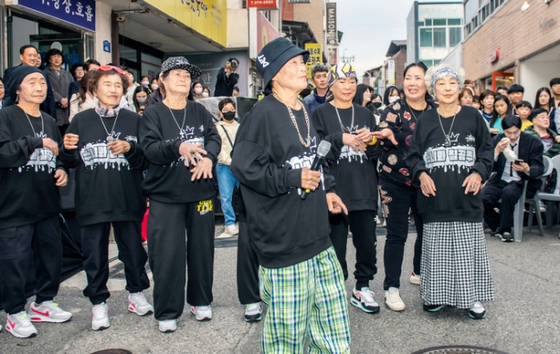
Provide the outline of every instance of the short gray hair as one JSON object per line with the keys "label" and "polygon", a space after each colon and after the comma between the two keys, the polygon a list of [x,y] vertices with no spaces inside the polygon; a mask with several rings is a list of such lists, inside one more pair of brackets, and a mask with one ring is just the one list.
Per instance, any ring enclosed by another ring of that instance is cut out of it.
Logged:
{"label": "short gray hair", "polygon": [[[451,76],[456,78],[460,89],[461,89],[461,84],[464,80],[465,72],[463,68],[457,68],[448,64],[445,63],[430,67],[426,73],[425,78],[425,84],[427,89],[429,93],[433,95],[434,91],[435,82],[441,78],[445,76]],[[435,79],[436,81],[432,81]]]}

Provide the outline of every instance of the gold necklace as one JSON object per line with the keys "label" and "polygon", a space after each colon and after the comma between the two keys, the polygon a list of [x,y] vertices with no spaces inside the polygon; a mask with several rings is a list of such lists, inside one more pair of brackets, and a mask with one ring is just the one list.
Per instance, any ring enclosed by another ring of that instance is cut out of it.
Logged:
{"label": "gold necklace", "polygon": [[[405,101],[406,103],[406,104],[410,110],[410,112],[413,116],[416,122],[418,121],[418,120],[414,112],[414,110],[408,102],[409,101]],[[428,106],[427,102],[426,101],[426,105],[422,111],[421,114],[424,113],[424,112]]]}
{"label": "gold necklace", "polygon": [[304,115],[307,131],[307,137],[305,142],[300,132],[296,119],[290,106],[287,105],[279,96],[276,92],[273,92],[273,96],[281,103],[285,105],[287,109],[292,122],[297,132],[300,141],[303,146],[307,148],[309,147],[311,142],[310,133],[310,121],[304,105],[300,103],[302,107]]}

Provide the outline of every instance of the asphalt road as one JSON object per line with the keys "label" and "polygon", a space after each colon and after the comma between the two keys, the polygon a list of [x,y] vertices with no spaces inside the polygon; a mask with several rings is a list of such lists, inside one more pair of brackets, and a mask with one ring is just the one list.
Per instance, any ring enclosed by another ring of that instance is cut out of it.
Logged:
{"label": "asphalt road", "polygon": [[[488,311],[486,319],[478,321],[470,319],[465,311],[448,308],[434,314],[423,312],[418,286],[410,284],[408,280],[411,269],[413,242],[407,243],[401,289],[401,295],[407,307],[405,311],[398,313],[392,312],[382,302],[384,229],[379,228],[378,243],[378,274],[370,286],[381,304],[380,314],[371,315],[349,305],[352,340],[352,353],[409,354],[424,348],[447,345],[468,345],[486,347],[513,354],[560,353],[560,241],[557,225],[541,239],[533,229],[533,233],[525,232],[523,243],[504,243],[487,235],[491,267],[496,287],[496,301],[485,304]],[[73,320],[63,324],[36,324],[40,335],[31,339],[16,339],[3,329],[0,333],[0,353],[89,353],[112,348],[126,349],[136,354],[155,353],[234,353],[246,354],[260,353],[259,343],[262,323],[248,324],[243,321],[243,309],[237,299],[235,266],[236,256],[235,238],[218,240],[215,257],[213,319],[207,322],[197,322],[185,306],[185,312],[178,322],[178,331],[164,335],[157,330],[157,322],[152,315],[141,317],[128,312],[122,265],[117,260],[111,263],[110,287],[112,295],[108,302],[111,319],[111,328],[94,333],[90,327],[91,306],[81,292],[86,283],[82,272],[62,284],[57,301],[65,309],[73,312]],[[349,239],[348,248],[349,268],[355,262],[353,245]],[[346,284],[349,297],[354,284],[351,279]],[[0,313],[0,323],[5,324],[5,313]],[[217,226],[216,235],[222,234],[223,226]],[[115,246],[111,245],[111,256],[116,256]],[[152,294],[149,289],[146,293],[149,300]],[[410,235],[411,242],[415,239],[415,234]]]}

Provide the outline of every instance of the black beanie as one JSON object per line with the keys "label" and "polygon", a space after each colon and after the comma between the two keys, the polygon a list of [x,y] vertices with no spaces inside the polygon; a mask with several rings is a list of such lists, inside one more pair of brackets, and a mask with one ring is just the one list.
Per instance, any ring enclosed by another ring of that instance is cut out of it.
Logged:
{"label": "black beanie", "polygon": [[4,106],[7,106],[15,104],[17,96],[17,91],[19,86],[25,77],[33,73],[40,73],[46,78],[45,74],[40,70],[33,66],[23,65],[18,67],[13,71],[12,75],[6,85],[7,96],[5,102]]}
{"label": "black beanie", "polygon": [[303,55],[304,62],[306,62],[309,56],[309,51],[296,47],[292,42],[287,39],[282,37],[278,37],[264,46],[259,54],[258,53],[256,64],[258,70],[262,75],[264,83],[264,88],[266,89],[271,80],[290,59],[299,55]]}

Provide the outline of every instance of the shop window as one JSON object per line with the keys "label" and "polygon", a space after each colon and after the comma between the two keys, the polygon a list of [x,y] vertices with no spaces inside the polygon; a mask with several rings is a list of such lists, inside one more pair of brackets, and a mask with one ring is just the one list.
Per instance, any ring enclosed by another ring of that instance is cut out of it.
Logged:
{"label": "shop window", "polygon": [[420,46],[423,47],[431,47],[433,46],[432,37],[432,29],[430,28],[421,28],[420,31]]}
{"label": "shop window", "polygon": [[444,28],[434,28],[433,31],[433,43],[434,47],[445,47],[447,46],[446,39],[446,29]]}
{"label": "shop window", "polygon": [[461,42],[462,38],[462,28],[460,27],[450,27],[449,30],[449,43],[450,47],[454,47]]}

